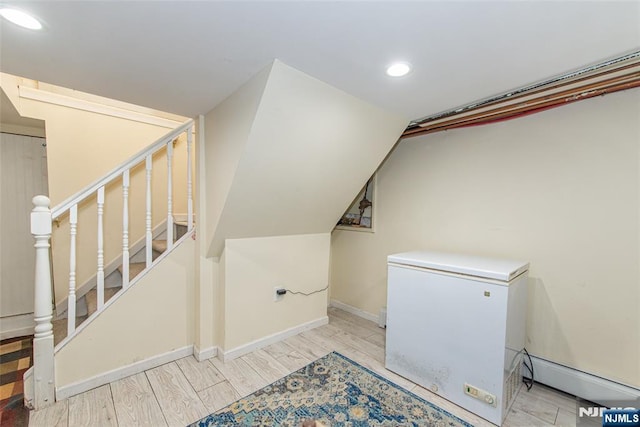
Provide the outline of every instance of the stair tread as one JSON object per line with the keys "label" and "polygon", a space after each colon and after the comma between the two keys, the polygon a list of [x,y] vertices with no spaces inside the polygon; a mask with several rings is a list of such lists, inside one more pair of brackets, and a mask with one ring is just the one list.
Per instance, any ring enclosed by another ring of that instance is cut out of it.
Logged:
{"label": "stair tread", "polygon": [[[188,222],[186,221],[175,221],[174,223],[176,227],[175,226],[176,234],[176,240],[180,239],[183,236],[187,233],[188,229]],[[194,220],[193,225],[195,225],[195,221]]]}
{"label": "stair tread", "polygon": [[[53,326],[54,342],[54,346],[63,340],[67,335],[68,328],[67,323],[67,318],[62,318],[52,321]],[[77,316],[76,319],[76,328],[85,320],[86,320],[87,316]]]}
{"label": "stair tread", "polygon": [[158,239],[159,240],[153,240],[152,245],[152,249],[155,251],[162,253],[166,251],[167,247],[167,241]]}
{"label": "stair tread", "polygon": [[[87,306],[87,310],[88,316],[92,315],[97,309],[97,291],[95,287],[85,294],[85,298]],[[117,288],[104,288],[104,302],[106,302],[122,288],[119,287]]]}
{"label": "stair tread", "polygon": [[[146,263],[142,262],[143,263],[130,263],[129,266],[129,279],[130,281],[146,268]],[[118,270],[122,275],[123,271],[123,267],[122,265],[118,267]]]}

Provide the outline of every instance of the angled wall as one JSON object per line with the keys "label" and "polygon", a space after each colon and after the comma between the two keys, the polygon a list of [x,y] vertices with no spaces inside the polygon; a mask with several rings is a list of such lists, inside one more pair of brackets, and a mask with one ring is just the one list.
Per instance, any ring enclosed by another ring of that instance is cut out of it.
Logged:
{"label": "angled wall", "polygon": [[[213,145],[225,144],[234,147],[236,165],[231,184],[222,204],[220,195],[214,195],[220,214],[213,231],[209,255],[218,256],[223,248],[225,239],[323,233],[330,232],[344,211],[393,146],[407,124],[407,120],[377,108],[290,67],[276,60],[268,70],[267,80],[252,122],[247,121],[242,125],[250,127],[246,139],[231,140],[228,135],[218,137],[224,130],[207,127],[207,141]],[[228,103],[244,94],[242,90],[224,102]],[[262,82],[264,71],[252,81]],[[256,102],[257,90],[252,101]],[[210,115],[216,116],[216,109]]]}
{"label": "angled wall", "polygon": [[206,200],[206,223],[199,225],[201,232],[206,236],[207,242],[211,241],[226,204],[227,197],[230,191],[236,171],[246,146],[271,69],[270,65],[263,70],[205,116],[204,124],[204,163],[202,168],[205,174]]}
{"label": "angled wall", "polygon": [[[368,104],[276,60],[205,117],[204,160],[205,174],[206,208],[205,219],[199,219],[200,233],[205,236],[208,253],[202,263],[212,262],[218,274],[213,280],[216,298],[215,336],[222,355],[231,358],[297,331],[326,322],[327,295],[331,231],[345,210],[394,145],[408,121]],[[274,287],[283,287],[313,295],[286,294],[281,301],[274,302]]]}

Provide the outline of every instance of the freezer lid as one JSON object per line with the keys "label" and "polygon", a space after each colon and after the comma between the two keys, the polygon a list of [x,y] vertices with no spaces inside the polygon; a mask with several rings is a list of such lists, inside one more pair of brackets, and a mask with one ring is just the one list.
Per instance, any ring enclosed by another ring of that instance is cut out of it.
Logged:
{"label": "freezer lid", "polygon": [[509,281],[523,273],[529,269],[529,263],[520,261],[475,256],[460,254],[438,252],[422,251],[409,252],[394,254],[388,256],[388,262],[396,264],[425,268],[447,272],[461,274],[502,281]]}

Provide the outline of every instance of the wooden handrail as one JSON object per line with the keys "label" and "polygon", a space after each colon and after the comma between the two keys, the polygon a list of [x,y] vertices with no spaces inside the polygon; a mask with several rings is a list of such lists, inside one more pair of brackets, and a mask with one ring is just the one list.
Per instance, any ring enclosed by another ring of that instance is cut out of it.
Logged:
{"label": "wooden handrail", "polygon": [[152,153],[160,149],[192,126],[193,126],[193,120],[189,120],[163,136],[149,146],[145,148],[108,173],[98,180],[89,185],[82,190],[71,196],[50,210],[52,213],[52,219],[54,220],[70,209],[73,205],[77,204],[95,192],[101,187],[106,185],[113,180],[121,176],[124,171],[131,168],[144,160],[148,154]]}

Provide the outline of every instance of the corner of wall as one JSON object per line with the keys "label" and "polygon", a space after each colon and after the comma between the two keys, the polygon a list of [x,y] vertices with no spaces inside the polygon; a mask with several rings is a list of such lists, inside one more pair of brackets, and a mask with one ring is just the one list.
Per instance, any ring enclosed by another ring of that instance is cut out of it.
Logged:
{"label": "corner of wall", "polygon": [[[326,317],[327,301],[327,290],[328,280],[330,235],[326,233],[315,234],[239,239],[227,239],[224,252],[225,266],[221,270],[225,274],[222,289],[224,296],[224,322],[222,346],[225,354],[231,353],[248,345],[253,346],[269,337],[307,324],[314,325]],[[279,302],[274,299],[276,286],[291,290]],[[312,293],[307,296],[292,292]]]}
{"label": "corner of wall", "polygon": [[205,237],[209,246],[207,256],[219,256],[224,243],[222,239],[214,242],[214,238],[225,203],[234,179],[235,173],[249,136],[274,63],[272,62],[255,76],[248,81],[220,104],[204,116],[204,136],[205,155],[203,161],[204,177],[207,189],[206,207],[208,224]]}
{"label": "corner of wall", "polygon": [[7,96],[17,111],[20,112],[19,91],[18,84],[19,86],[19,77],[15,76],[5,73],[0,73],[0,87]]}

